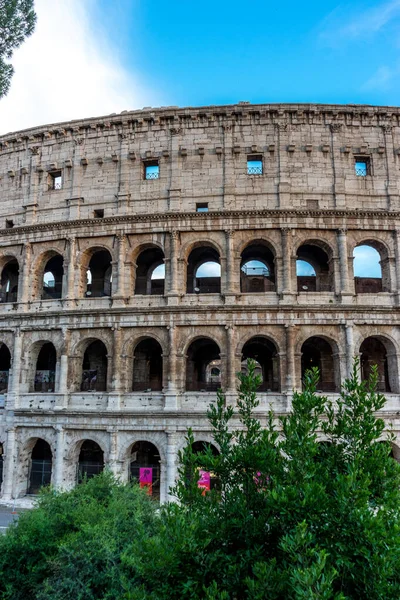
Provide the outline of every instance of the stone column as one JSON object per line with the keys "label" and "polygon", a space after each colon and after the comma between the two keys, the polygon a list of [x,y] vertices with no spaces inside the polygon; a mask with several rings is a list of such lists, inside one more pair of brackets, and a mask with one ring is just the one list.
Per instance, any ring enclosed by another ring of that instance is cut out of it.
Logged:
{"label": "stone column", "polygon": [[296,386],[296,381],[295,362],[294,349],[295,329],[295,325],[286,325],[286,361],[287,365],[286,386],[286,391],[291,392]]}
{"label": "stone column", "polygon": [[74,284],[75,286],[75,277],[76,241],[75,237],[69,237],[68,240],[68,254],[67,263],[65,266],[67,266],[66,290],[65,297],[66,299],[70,300],[74,299],[75,295]]}
{"label": "stone column", "polygon": [[118,454],[118,432],[112,429],[109,430],[110,438],[110,450],[108,467],[115,477],[118,478],[120,475],[119,469]]}
{"label": "stone column", "polygon": [[171,325],[168,329],[168,379],[164,394],[165,400],[164,410],[169,411],[175,411],[178,409],[177,370],[177,333],[175,325]]}
{"label": "stone column", "polygon": [[[18,293],[18,302],[23,303],[27,303],[30,297],[31,281],[32,276],[31,269],[32,246],[33,245],[29,242],[24,245],[23,251],[22,268],[22,277],[20,276],[21,285],[19,286]],[[23,311],[27,309],[27,307],[23,307]]]}
{"label": "stone column", "polygon": [[282,259],[281,280],[280,289],[283,300],[286,296],[293,293],[292,284],[292,251],[291,228],[281,228]]}
{"label": "stone column", "polygon": [[117,192],[116,196],[118,214],[122,215],[129,213],[131,196],[129,192],[129,178],[130,166],[128,161],[129,147],[129,132],[123,128],[119,134],[120,146],[118,166],[118,175]]}
{"label": "stone column", "polygon": [[6,451],[5,456],[3,485],[2,488],[3,492],[2,495],[2,499],[8,501],[12,499],[13,497],[14,470],[16,454],[16,428],[11,428],[7,430]]}
{"label": "stone column", "polygon": [[176,300],[179,293],[178,288],[178,233],[175,229],[170,232],[170,246],[169,269],[169,279],[168,294],[171,298],[172,303],[176,303]]}
{"label": "stone column", "polygon": [[60,369],[58,381],[59,381],[58,388],[58,393],[62,396],[58,405],[55,406],[55,409],[62,409],[68,407],[68,372],[69,360],[70,338],[70,331],[67,329],[63,329],[63,344],[62,346],[59,364],[59,369]]}
{"label": "stone column", "polygon": [[167,463],[166,468],[167,472],[166,481],[166,497],[168,502],[173,502],[177,500],[170,492],[170,488],[172,488],[175,484],[177,476],[177,439],[176,430],[166,431],[167,439]]}
{"label": "stone column", "polygon": [[400,200],[399,192],[397,186],[397,181],[398,175],[394,148],[393,135],[393,128],[391,124],[383,124],[381,127],[383,132],[385,143],[386,166],[387,170],[387,179],[386,183],[387,195],[387,210],[398,211],[400,207],[399,198]]}
{"label": "stone column", "polygon": [[340,133],[342,129],[342,123],[330,123],[331,137],[331,154],[333,174],[333,189],[335,204],[335,208],[345,208],[345,180],[342,165],[342,161],[340,149],[341,144],[340,137]]}
{"label": "stone column", "polygon": [[339,229],[337,232],[337,239],[339,260],[340,278],[340,291],[342,302],[344,301],[349,302],[354,292],[353,286],[350,286],[349,269],[348,257],[347,234],[346,229]]}
{"label": "stone column", "polygon": [[56,453],[54,471],[54,478],[53,480],[55,489],[59,491],[63,490],[64,466],[64,436],[65,432],[62,426],[58,425],[56,428]]}
{"label": "stone column", "polygon": [[227,345],[226,358],[227,371],[226,376],[226,389],[227,393],[234,394],[236,393],[236,339],[235,332],[234,328],[230,326],[226,326],[226,331],[227,335],[226,340]]}
{"label": "stone column", "polygon": [[234,254],[233,240],[234,232],[233,230],[225,230],[226,240],[226,286],[225,295],[227,296],[235,294],[237,290],[234,290],[236,281],[235,275]]}
{"label": "stone column", "polygon": [[234,124],[223,124],[224,138],[223,137],[224,148],[224,153],[223,158],[224,162],[223,181],[223,203],[224,209],[230,209],[234,208],[235,200],[235,169],[233,153],[233,132]]}
{"label": "stone column", "polygon": [[19,407],[20,380],[22,365],[22,347],[23,335],[20,329],[16,329],[14,336],[14,343],[12,363],[12,374],[8,392],[7,395],[7,404],[10,409]]}
{"label": "stone column", "polygon": [[108,398],[108,410],[119,410],[120,406],[122,387],[121,373],[122,365],[121,357],[122,349],[122,331],[119,326],[115,326],[113,333],[113,348],[111,365],[107,365],[112,368],[111,375],[111,389]]}
{"label": "stone column", "polygon": [[125,263],[126,243],[127,239],[125,233],[121,233],[117,235],[118,245],[118,261],[115,266],[116,266],[117,271],[116,284],[117,282],[115,293],[113,289],[113,294],[114,299],[118,298],[121,299],[125,297]]}
{"label": "stone column", "polygon": [[396,229],[394,232],[395,263],[396,277],[396,288],[397,304],[400,304],[400,230]]}
{"label": "stone column", "polygon": [[353,326],[350,322],[345,325],[346,350],[346,369],[347,371],[346,376],[349,377],[351,376],[353,368],[353,363],[355,356],[354,343]]}

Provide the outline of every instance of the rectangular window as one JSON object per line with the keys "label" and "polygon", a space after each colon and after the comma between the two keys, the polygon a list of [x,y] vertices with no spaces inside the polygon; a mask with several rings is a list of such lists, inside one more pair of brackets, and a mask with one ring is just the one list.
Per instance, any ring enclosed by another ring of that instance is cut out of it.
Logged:
{"label": "rectangular window", "polygon": [[263,165],[262,156],[258,155],[247,156],[247,174],[250,175],[262,175],[263,173]]}
{"label": "rectangular window", "polygon": [[94,218],[101,219],[99,218],[104,218],[104,209],[97,209],[95,210],[94,211]]}
{"label": "rectangular window", "polygon": [[196,203],[196,212],[208,212],[208,203]]}
{"label": "rectangular window", "polygon": [[355,173],[357,176],[364,177],[371,174],[370,164],[370,160],[369,157],[355,157]]}
{"label": "rectangular window", "polygon": [[158,161],[148,161],[144,163],[144,179],[147,180],[151,180],[158,179],[159,177],[159,165]]}
{"label": "rectangular window", "polygon": [[49,182],[48,180],[49,186],[49,190],[58,190],[62,189],[62,175],[61,171],[55,171],[57,172],[53,172],[49,173]]}
{"label": "rectangular window", "polygon": [[14,227],[14,223],[13,220],[6,219],[6,228],[12,228]]}

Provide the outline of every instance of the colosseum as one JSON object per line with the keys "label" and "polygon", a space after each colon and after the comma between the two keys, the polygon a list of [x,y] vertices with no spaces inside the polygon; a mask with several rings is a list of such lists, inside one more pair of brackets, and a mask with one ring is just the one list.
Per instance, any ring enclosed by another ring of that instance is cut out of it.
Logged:
{"label": "colosseum", "polygon": [[[254,105],[245,102],[228,106],[147,109],[29,129],[0,137],[0,480],[3,501],[36,493],[43,483],[67,490],[83,477],[98,473],[106,466],[122,480],[141,479],[143,469],[150,473],[151,492],[163,502],[171,498],[169,490],[176,477],[178,456],[188,427],[193,428],[197,449],[212,441],[205,411],[221,386],[229,404],[236,404],[236,374],[253,357],[262,376],[258,412],[262,421],[270,405],[280,415],[290,410],[293,389],[300,389],[303,371],[313,364],[320,367],[319,391],[333,396],[351,370],[354,356],[360,355],[360,377],[367,378],[372,362],[379,366],[379,387],[388,398],[382,415],[400,440],[399,328],[400,282],[400,109],[357,105]],[[365,259],[360,272],[356,268],[360,248],[378,260]],[[393,456],[398,459],[398,446],[393,444]]]}

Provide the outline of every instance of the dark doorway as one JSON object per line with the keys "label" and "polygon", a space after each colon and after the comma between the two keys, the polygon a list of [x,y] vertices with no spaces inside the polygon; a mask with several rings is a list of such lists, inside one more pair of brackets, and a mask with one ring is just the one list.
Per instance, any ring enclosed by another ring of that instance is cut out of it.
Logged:
{"label": "dark doorway", "polygon": [[55,390],[56,360],[56,351],[53,344],[49,342],[42,344],[37,360],[34,384],[34,391],[39,393],[54,392]]}
{"label": "dark doorway", "polygon": [[163,386],[162,377],[163,379],[163,367],[162,350],[160,344],[151,337],[140,342],[136,347],[134,352],[133,373],[133,378],[132,391],[161,391]]}
{"label": "dark doorway", "polygon": [[[189,347],[187,352],[186,375],[186,391],[199,391],[203,392],[212,391],[216,391],[221,385],[220,379],[221,371],[217,382],[207,376],[213,371],[207,368],[214,361],[219,361],[220,357],[220,351],[218,345],[212,340],[208,338],[200,338],[192,343]],[[218,368],[219,363],[214,363],[213,367]]]}
{"label": "dark doorway", "polygon": [[107,350],[103,342],[99,340],[94,340],[87,348],[84,354],[82,366],[82,374],[81,391],[87,392],[88,391],[107,391],[107,369],[108,365]]}
{"label": "dark doorway", "polygon": [[104,467],[104,453],[98,444],[91,440],[85,440],[81,447],[78,464],[78,483],[81,483],[84,478],[89,479],[103,471]]}
{"label": "dark doorway", "polygon": [[132,446],[130,465],[130,477],[131,481],[136,481],[141,487],[146,488],[148,494],[158,501],[160,500],[160,456],[156,446],[149,442],[143,441],[138,441]]}
{"label": "dark doorway", "polygon": [[51,481],[52,463],[52,453],[49,444],[45,441],[39,438],[36,442],[31,455],[31,464],[28,489],[28,494],[37,494],[41,488],[41,487],[50,485]]}

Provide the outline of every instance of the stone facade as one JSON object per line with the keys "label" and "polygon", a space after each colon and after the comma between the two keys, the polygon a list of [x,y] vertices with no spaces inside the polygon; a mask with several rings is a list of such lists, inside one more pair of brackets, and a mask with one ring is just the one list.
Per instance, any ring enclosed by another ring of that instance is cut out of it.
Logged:
{"label": "stone facade", "polygon": [[[365,106],[307,105],[240,105],[179,109],[175,107],[137,111],[31,129],[0,137],[0,369],[5,407],[0,409],[2,497],[7,500],[35,491],[40,477],[60,488],[73,487],[81,471],[89,473],[102,462],[123,479],[138,475],[131,467],[152,466],[157,472],[160,499],[164,501],[176,476],[177,454],[191,425],[197,441],[211,441],[205,412],[220,381],[230,403],[235,403],[235,376],[244,358],[256,357],[263,375],[258,413],[262,419],[271,404],[278,414],[290,410],[293,388],[300,388],[303,369],[315,363],[322,369],[321,391],[334,394],[351,368],[354,355],[361,354],[361,377],[376,361],[387,402],[382,415],[400,439],[399,323],[400,279],[400,109]],[[378,250],[383,278],[354,279],[353,250],[362,243]],[[296,276],[296,260],[303,260],[314,266],[315,278]],[[222,275],[197,276],[197,269],[205,263],[220,263]],[[246,272],[246,263],[257,260],[266,268]],[[155,279],[152,272],[164,263],[165,278]],[[354,168],[358,161],[365,170],[360,176]]]}

